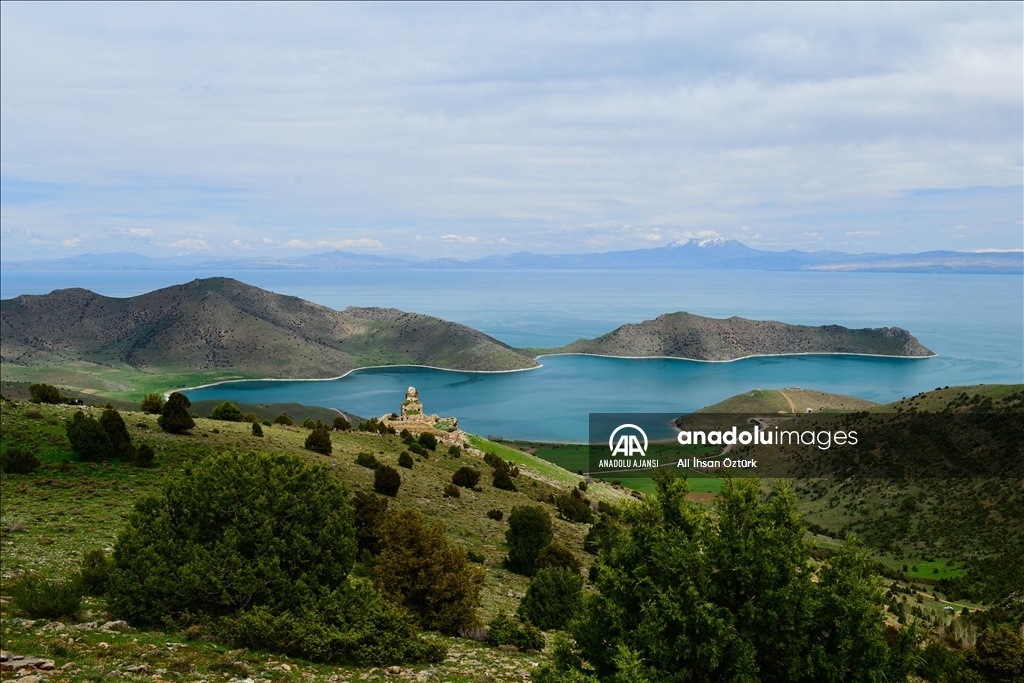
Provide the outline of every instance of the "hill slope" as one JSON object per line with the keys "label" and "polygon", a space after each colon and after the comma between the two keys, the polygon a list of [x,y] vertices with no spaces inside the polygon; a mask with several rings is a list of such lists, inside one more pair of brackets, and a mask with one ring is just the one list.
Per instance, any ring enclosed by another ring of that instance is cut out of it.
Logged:
{"label": "hill slope", "polygon": [[639,324],[627,324],[592,340],[582,339],[560,348],[542,350],[546,353],[582,353],[626,357],[672,357],[697,360],[724,361],[759,355],[814,353],[839,353],[921,357],[934,355],[906,330],[896,327],[851,329],[836,325],[815,327],[771,321],[757,321],[736,317],[717,319],[679,312],[662,315]]}
{"label": "hill slope", "polygon": [[108,298],[84,289],[58,290],[44,296],[20,296],[0,303],[2,334],[0,361],[21,366],[59,365],[82,361],[104,365],[174,373],[215,374],[228,370],[250,376],[277,378],[333,377],[357,367],[386,364],[418,364],[465,370],[508,370],[535,367],[536,363],[520,352],[476,330],[432,317],[389,309],[349,308],[341,312],[294,297],[280,295],[227,278],[201,279],[126,299]]}

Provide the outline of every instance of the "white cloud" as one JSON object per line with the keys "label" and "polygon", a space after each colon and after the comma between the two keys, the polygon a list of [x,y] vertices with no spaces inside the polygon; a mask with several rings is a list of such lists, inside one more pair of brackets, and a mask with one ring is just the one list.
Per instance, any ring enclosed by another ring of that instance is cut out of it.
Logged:
{"label": "white cloud", "polygon": [[383,249],[384,245],[378,240],[367,238],[361,238],[359,239],[353,239],[334,241],[327,241],[323,240],[317,241],[316,246],[329,246],[337,249],[358,248]]}
{"label": "white cloud", "polygon": [[134,228],[129,231],[132,236],[147,237],[154,235],[154,230],[146,228]]}
{"label": "white cloud", "polygon": [[207,242],[203,239],[182,239],[165,245],[168,247],[182,249],[198,249],[203,250],[207,248]]}
{"label": "white cloud", "polygon": [[78,238],[72,238],[70,239],[66,239],[61,242],[64,248],[70,249],[75,247],[82,241]]}
{"label": "white cloud", "polygon": [[751,229],[747,226],[742,224],[741,229],[741,230],[745,231],[749,231]]}
{"label": "white cloud", "polygon": [[879,231],[848,231],[844,233],[848,236],[881,236],[886,233]]}
{"label": "white cloud", "polygon": [[297,239],[292,239],[280,245],[285,248],[293,248],[306,249],[311,247],[310,243],[303,240]]}
{"label": "white cloud", "polygon": [[244,242],[240,239],[232,239],[232,245],[238,248],[245,249],[247,250],[252,249],[252,245],[248,242]]}
{"label": "white cloud", "polygon": [[477,242],[478,238],[474,236],[465,236],[465,237],[455,234],[448,234],[440,236],[440,239],[447,242],[456,242],[466,244],[473,244]]}

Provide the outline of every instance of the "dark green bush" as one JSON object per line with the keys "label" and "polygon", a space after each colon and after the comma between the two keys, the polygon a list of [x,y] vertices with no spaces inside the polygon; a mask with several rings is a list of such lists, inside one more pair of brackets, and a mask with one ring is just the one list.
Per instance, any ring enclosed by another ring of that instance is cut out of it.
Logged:
{"label": "dark green bush", "polygon": [[190,400],[184,395],[178,392],[173,392],[162,408],[158,423],[162,430],[171,433],[183,433],[193,428],[196,424],[187,409],[191,406]]}
{"label": "dark green bush", "polygon": [[102,425],[93,416],[87,416],[79,409],[65,425],[66,434],[72,449],[79,456],[82,461],[91,462],[97,462],[112,457],[113,453],[109,437]]}
{"label": "dark green bush", "polygon": [[496,488],[511,491],[516,491],[518,490],[511,477],[506,469],[494,469],[493,486]]}
{"label": "dark green bush", "polygon": [[500,522],[503,518],[504,514],[502,510],[496,509],[492,509],[487,512],[487,517],[495,521],[499,521]]}
{"label": "dark green bush", "polygon": [[464,466],[454,473],[451,480],[454,485],[466,488],[472,488],[476,486],[480,478],[480,472],[472,467]]}
{"label": "dark green bush", "polygon": [[402,451],[399,455],[398,462],[399,466],[408,469],[412,469],[414,463],[412,458],[408,451]]}
{"label": "dark green bush", "polygon": [[10,474],[24,474],[32,472],[39,468],[41,464],[38,458],[32,453],[15,446],[11,446],[4,451],[0,456],[0,471]]}
{"label": "dark green bush", "polygon": [[620,533],[617,519],[605,513],[589,530],[584,540],[584,550],[589,553],[596,555],[602,550],[608,553]]}
{"label": "dark green bush", "polygon": [[32,619],[56,619],[62,617],[77,619],[81,607],[82,595],[82,587],[77,577],[60,580],[51,580],[33,572],[22,576],[11,589],[12,605],[17,612]]}
{"label": "dark green bush", "polygon": [[240,422],[244,419],[241,411],[230,401],[225,401],[218,405],[209,413],[208,418],[211,419],[225,421]]}
{"label": "dark green bush", "polygon": [[311,417],[307,417],[301,424],[303,428],[312,430],[316,428],[316,424]]}
{"label": "dark green bush", "polygon": [[434,434],[427,432],[423,432],[419,434],[417,441],[422,447],[432,451],[436,450],[437,444],[437,440]]}
{"label": "dark green bush", "polygon": [[484,564],[486,558],[483,554],[475,552],[476,551],[467,550],[466,555],[467,559],[471,562],[478,564]]}
{"label": "dark green bush", "polygon": [[376,469],[381,465],[374,455],[368,452],[361,452],[357,454],[356,461],[357,465],[371,469]]}
{"label": "dark green bush", "polygon": [[512,509],[508,520],[509,528],[505,534],[509,549],[505,562],[506,568],[514,572],[530,576],[536,572],[536,561],[541,550],[552,542],[553,536],[551,517],[542,506],[517,506]]}
{"label": "dark green bush", "polygon": [[459,446],[453,445],[448,448],[448,455],[452,457],[457,458],[461,457],[462,450]]}
{"label": "dark green bush", "polygon": [[399,434],[400,438],[404,441],[411,442],[413,439],[411,432],[407,428],[403,428]]}
{"label": "dark green bush", "polygon": [[448,635],[456,634],[459,630],[479,626],[476,612],[484,582],[484,572],[479,568],[468,564],[465,552],[462,547],[446,539],[444,525],[438,522],[427,524],[420,513],[413,510],[390,511],[380,529],[381,549],[374,571],[374,584],[383,592],[393,597],[415,614],[424,629],[437,630]]}
{"label": "dark green bush", "polygon": [[111,456],[119,458],[129,463],[134,459],[135,451],[131,443],[131,438],[124,421],[118,412],[108,403],[106,408],[99,418],[99,422],[106,432],[110,442]]}
{"label": "dark green bush", "polygon": [[160,393],[149,393],[143,400],[140,407],[142,412],[150,414],[160,414],[162,410],[164,402]]}
{"label": "dark green bush", "polygon": [[251,424],[260,424],[261,420],[255,413],[242,413],[242,421],[247,422]]}
{"label": "dark green bush", "polygon": [[211,617],[234,615],[239,609],[265,605],[277,613],[295,609],[315,595],[341,587],[352,566],[356,551],[351,507],[338,481],[323,467],[311,465],[292,455],[251,453],[214,456],[203,459],[180,477],[165,481],[161,494],[138,497],[112,553],[114,564],[108,596],[109,609],[124,618],[155,624],[187,614]]}
{"label": "dark green bush", "polygon": [[547,568],[538,570],[531,581],[517,611],[517,615],[530,621],[543,630],[562,629],[576,616],[582,604],[582,579],[578,571],[561,568]]}
{"label": "dark green bush", "polygon": [[80,579],[82,591],[87,595],[96,596],[101,596],[105,594],[108,586],[112,562],[108,555],[100,548],[95,548],[83,553],[80,563]]}
{"label": "dark green bush", "polygon": [[57,404],[63,403],[63,398],[57,388],[51,385],[45,384],[33,384],[29,387],[30,397],[30,401],[34,403]]}
{"label": "dark green bush", "polygon": [[986,628],[979,635],[974,649],[967,651],[965,658],[965,681],[984,681],[988,683],[1018,683],[1024,680],[1024,640],[1004,625],[996,628]]}
{"label": "dark green bush", "polygon": [[264,435],[262,427],[259,422],[253,422],[251,428],[252,436],[262,438]]}
{"label": "dark green bush", "polygon": [[417,442],[412,442],[407,444],[410,451],[420,456],[428,456],[428,451],[424,448]]}
{"label": "dark green bush", "polygon": [[140,444],[134,448],[134,455],[133,464],[138,467],[148,467],[152,465],[155,459],[155,453],[153,448],[147,444]]}
{"label": "dark green bush", "polygon": [[568,494],[564,494],[556,497],[555,504],[557,508],[564,518],[569,521],[579,523],[593,523],[594,520],[592,512],[588,503],[582,496],[574,495],[579,493],[578,489],[574,489],[572,493]]}
{"label": "dark green bush", "polygon": [[354,510],[354,519],[355,537],[359,550],[374,555],[378,554],[380,549],[380,540],[379,529],[383,522],[388,509],[388,500],[369,492],[358,491],[353,495],[352,502]]}
{"label": "dark green bush", "polygon": [[509,616],[502,610],[487,626],[487,642],[495,646],[510,645],[515,647],[522,651],[528,651],[532,650],[539,651],[543,649],[545,643],[543,635],[539,629],[528,621],[521,621]]}
{"label": "dark green bush", "polygon": [[539,552],[535,566],[537,570],[548,568],[558,568],[567,569],[574,572],[579,573],[581,569],[581,564],[574,554],[562,544],[553,541]]}
{"label": "dark green bush", "polygon": [[295,424],[292,418],[291,418],[286,414],[282,413],[276,417],[273,421],[274,424],[278,424],[288,426],[294,426]]}
{"label": "dark green bush", "polygon": [[301,608],[276,614],[266,606],[259,606],[219,620],[218,633],[236,646],[278,652],[319,662],[365,665],[390,665],[396,662],[433,663],[443,661],[447,650],[441,645],[424,641],[420,636],[416,623],[404,609],[387,601],[363,583],[355,583]]}
{"label": "dark green bush", "polygon": [[374,471],[374,488],[377,493],[388,496],[393,497],[397,496],[401,483],[401,478],[397,470],[387,465],[381,465]]}
{"label": "dark green bush", "polygon": [[332,426],[334,430],[341,431],[347,431],[351,429],[351,424],[345,417],[341,416],[336,416],[333,420]]}
{"label": "dark green bush", "polygon": [[452,498],[458,498],[461,496],[460,489],[454,484],[450,483],[446,485],[444,491],[445,495]]}
{"label": "dark green bush", "polygon": [[330,433],[326,428],[314,428],[305,440],[304,446],[306,449],[326,455],[330,455],[333,449]]}

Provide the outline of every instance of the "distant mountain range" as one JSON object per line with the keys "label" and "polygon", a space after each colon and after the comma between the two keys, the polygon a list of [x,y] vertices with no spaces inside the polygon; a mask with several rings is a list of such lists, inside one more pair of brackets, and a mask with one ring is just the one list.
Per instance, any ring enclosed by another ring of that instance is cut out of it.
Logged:
{"label": "distant mountain range", "polygon": [[895,254],[875,253],[855,254],[833,251],[768,251],[755,249],[731,239],[683,240],[663,247],[598,253],[547,255],[524,252],[468,260],[446,259],[418,260],[336,251],[304,256],[278,258],[273,256],[235,259],[211,259],[201,255],[179,256],[159,259],[128,252],[80,255],[61,259],[0,263],[7,270],[173,270],[185,268],[195,271],[213,271],[259,269],[353,270],[380,268],[522,270],[545,269],[672,269],[688,270],[701,269],[791,271],[829,271],[1024,274],[1024,252],[964,252],[944,250],[916,253]]}

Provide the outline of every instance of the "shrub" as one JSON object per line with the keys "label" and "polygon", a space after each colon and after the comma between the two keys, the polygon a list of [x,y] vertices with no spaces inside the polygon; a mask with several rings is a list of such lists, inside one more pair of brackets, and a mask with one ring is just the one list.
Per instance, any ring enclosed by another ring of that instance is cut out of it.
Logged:
{"label": "shrub", "polygon": [[339,482],[323,467],[311,465],[292,455],[251,453],[215,455],[202,460],[180,476],[164,482],[160,495],[144,495],[137,499],[117,539],[113,554],[114,568],[108,593],[109,608],[120,617],[155,624],[187,614],[211,617],[233,615],[243,606],[253,608],[264,604],[277,613],[296,608],[320,593],[340,588],[352,566],[356,551],[351,508]]}
{"label": "shrub", "polygon": [[466,488],[472,488],[476,486],[480,478],[480,472],[473,467],[465,466],[453,473],[451,481],[454,485]]}
{"label": "shrub", "polygon": [[32,472],[39,468],[41,464],[38,458],[32,453],[17,447],[10,447],[0,455],[0,471],[10,474],[24,474]]}
{"label": "shrub", "polygon": [[160,393],[149,393],[143,400],[140,407],[142,412],[149,414],[160,414],[162,410],[164,402]]}
{"label": "shrub", "polygon": [[494,469],[493,486],[496,488],[511,491],[516,491],[518,490],[511,477],[506,469]]}
{"label": "shrub", "polygon": [[484,572],[479,568],[468,564],[464,549],[446,539],[444,525],[439,522],[426,524],[419,512],[412,510],[389,511],[381,530],[381,550],[374,574],[374,584],[384,593],[392,596],[415,614],[425,630],[438,630],[447,635],[454,635],[461,629],[480,625],[475,611],[480,603],[480,594],[484,584]]}
{"label": "shrub", "polygon": [[468,561],[478,564],[483,564],[486,559],[484,555],[471,550],[467,550],[466,554]]}
{"label": "shrub", "polygon": [[458,445],[453,445],[448,448],[448,455],[452,457],[457,458],[461,457],[462,450]]}
{"label": "shrub", "polygon": [[305,439],[304,447],[309,450],[326,455],[330,455],[333,448],[329,431],[324,428],[315,428]]}
{"label": "shrub", "polygon": [[503,518],[504,514],[502,510],[496,509],[492,509],[487,512],[487,517],[495,521],[499,521],[500,522]]}
{"label": "shrub", "polygon": [[428,456],[428,451],[416,442],[412,442],[408,444],[408,448],[411,452],[416,454],[420,456]]}
{"label": "shrub", "polygon": [[251,430],[252,436],[262,438],[264,435],[262,427],[259,422],[251,422]]}
{"label": "shrub", "polygon": [[293,420],[287,414],[283,413],[274,418],[273,423],[288,426],[294,426],[295,424]]}
{"label": "shrub", "polygon": [[537,570],[549,568],[558,568],[567,569],[578,574],[581,569],[581,564],[574,554],[567,548],[561,544],[556,542],[552,542],[540,551],[537,558],[536,565]]}
{"label": "shrub", "polygon": [[86,416],[80,409],[72,417],[65,426],[66,434],[72,449],[79,456],[82,461],[93,462],[101,461],[110,456],[112,451],[109,436],[101,424],[91,416]]}
{"label": "shrub", "polygon": [[49,580],[38,574],[30,573],[22,576],[11,590],[12,603],[15,610],[32,619],[42,618],[53,619],[65,616],[76,620],[81,607],[82,595],[82,586],[76,578],[60,580]]}
{"label": "shrub", "polygon": [[517,506],[512,509],[508,519],[509,527],[505,534],[509,549],[505,562],[505,567],[514,572],[529,576],[536,572],[536,561],[541,550],[552,542],[553,537],[551,517],[542,506]]}
{"label": "shrub", "polygon": [[399,455],[398,462],[399,466],[408,469],[412,469],[414,463],[411,455],[406,451],[402,451]]}
{"label": "shrub", "polygon": [[239,422],[243,421],[243,414],[231,401],[224,401],[213,409],[207,417],[210,419],[225,421]]}
{"label": "shrub", "polygon": [[357,665],[390,665],[396,662],[433,663],[443,661],[447,650],[441,645],[422,640],[416,623],[404,609],[387,601],[366,584],[360,582],[344,588],[301,609],[276,614],[264,606],[247,610],[234,617],[220,619],[219,634],[235,646],[274,651],[319,662],[346,663]]}
{"label": "shrub", "polygon": [[510,645],[523,651],[534,650],[539,651],[543,649],[545,642],[542,632],[528,621],[521,621],[507,615],[504,611],[500,611],[488,625],[487,632],[487,642],[495,646]]}
{"label": "shrub", "polygon": [[30,401],[34,403],[59,404],[64,401],[58,389],[52,385],[44,384],[33,384],[29,387],[30,397]]}
{"label": "shrub", "polygon": [[983,681],[995,683],[1017,683],[1024,680],[1024,640],[1008,628],[1001,626],[997,628],[987,628],[980,633],[974,649],[967,651],[965,658],[965,681]]}
{"label": "shrub", "polygon": [[396,496],[401,485],[401,478],[397,470],[387,465],[381,465],[375,470],[374,477],[374,488],[378,493],[392,497]]}
{"label": "shrub", "polygon": [[333,420],[332,426],[334,430],[341,431],[347,431],[351,429],[351,424],[345,417],[341,416],[336,416]]}
{"label": "shrub", "polygon": [[409,441],[413,439],[411,432],[407,428],[403,428],[399,434],[400,438],[404,441]]}
{"label": "shrub", "polygon": [[620,532],[616,519],[606,514],[589,529],[584,541],[584,550],[589,553],[596,555],[601,551],[609,552],[616,541]]}
{"label": "shrub", "polygon": [[417,441],[420,445],[425,448],[432,451],[436,450],[437,442],[435,435],[429,432],[423,432],[419,434]]}
{"label": "shrub", "polygon": [[135,449],[133,464],[138,467],[148,467],[152,465],[155,459],[155,453],[153,448],[147,444],[139,444]]}
{"label": "shrub", "polygon": [[459,498],[461,495],[459,487],[451,483],[446,485],[444,491],[445,495],[452,498]]}
{"label": "shrub", "polygon": [[380,465],[380,464],[374,455],[368,452],[361,452],[357,454],[356,461],[357,465],[371,469],[377,469]]}
{"label": "shrub", "polygon": [[572,495],[578,493],[578,489],[574,489],[571,494],[564,494],[556,497],[555,504],[562,516],[569,521],[579,523],[593,523],[594,519],[589,504],[580,496]]}
{"label": "shrub", "polygon": [[582,604],[582,579],[578,571],[561,568],[545,568],[538,571],[531,581],[517,611],[517,615],[530,621],[543,630],[562,629],[576,616]]}
{"label": "shrub", "polygon": [[82,590],[85,594],[93,596],[101,596],[105,594],[109,582],[111,566],[111,560],[102,548],[94,548],[84,553],[81,558],[79,575]]}
{"label": "shrub", "polygon": [[110,455],[129,462],[134,459],[135,453],[131,443],[131,438],[124,421],[118,412],[108,403],[106,408],[99,418],[99,422],[106,432],[110,443]]}
{"label": "shrub", "polygon": [[367,552],[372,555],[379,554],[380,544],[379,528],[383,522],[388,509],[388,500],[369,492],[358,491],[353,495],[352,502],[354,510],[354,519],[355,537],[359,550]]}
{"label": "shrub", "polygon": [[242,421],[247,422],[253,424],[260,424],[261,421],[258,416],[254,413],[242,413]]}
{"label": "shrub", "polygon": [[173,392],[163,407],[158,422],[159,426],[165,431],[171,433],[183,433],[193,428],[195,424],[187,409],[191,406],[190,400],[184,395],[178,392]]}
{"label": "shrub", "polygon": [[311,417],[307,417],[301,424],[303,428],[312,430],[316,428],[316,424]]}

